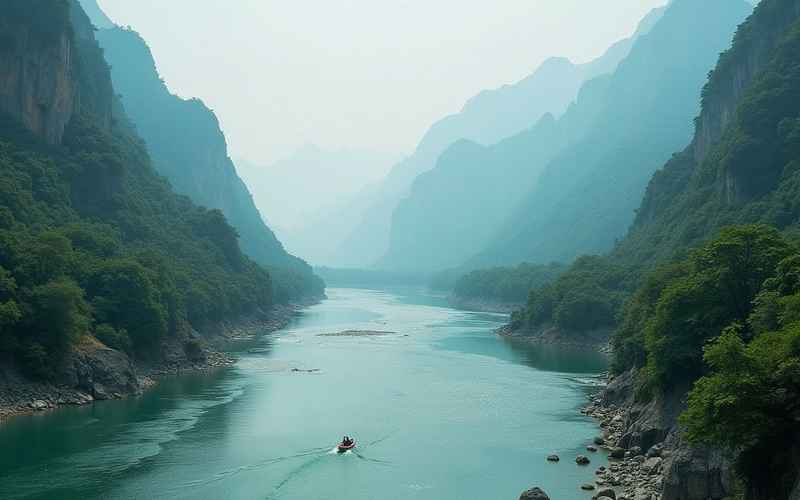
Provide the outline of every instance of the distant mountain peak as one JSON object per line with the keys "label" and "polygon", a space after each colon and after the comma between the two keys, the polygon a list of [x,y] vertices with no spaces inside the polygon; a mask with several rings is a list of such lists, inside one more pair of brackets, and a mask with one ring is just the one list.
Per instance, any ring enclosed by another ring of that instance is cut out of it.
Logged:
{"label": "distant mountain peak", "polygon": [[115,23],[106,15],[97,2],[97,0],[79,0],[79,2],[95,27],[99,29],[109,29],[115,27]]}

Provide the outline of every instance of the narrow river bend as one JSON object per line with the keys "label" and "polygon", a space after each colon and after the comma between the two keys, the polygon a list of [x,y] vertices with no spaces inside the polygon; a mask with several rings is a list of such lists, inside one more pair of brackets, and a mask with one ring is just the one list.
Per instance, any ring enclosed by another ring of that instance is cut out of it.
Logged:
{"label": "narrow river bend", "polygon": [[[577,412],[606,360],[600,354],[568,352],[510,342],[491,333],[504,322],[505,316],[454,310],[421,293],[331,289],[327,300],[304,311],[289,328],[240,346],[240,362],[210,375],[187,375],[165,380],[142,397],[12,420],[0,427],[0,499],[337,499],[515,500],[522,490],[538,484],[557,500],[589,499],[578,487],[592,480],[595,467],[606,464],[605,457],[591,453],[592,466],[580,468],[573,460],[598,431],[595,423]],[[343,433],[357,438],[357,452],[339,456],[330,452]],[[396,332],[382,336],[320,336],[348,330],[376,330]],[[553,452],[561,455],[561,463],[547,463],[545,457]]]}

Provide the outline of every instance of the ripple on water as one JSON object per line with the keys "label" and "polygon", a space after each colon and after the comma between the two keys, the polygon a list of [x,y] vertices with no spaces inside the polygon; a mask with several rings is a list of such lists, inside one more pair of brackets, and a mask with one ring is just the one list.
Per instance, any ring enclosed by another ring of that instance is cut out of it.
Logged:
{"label": "ripple on water", "polygon": [[[0,483],[0,498],[11,500],[25,498],[41,492],[43,485],[50,485],[58,489],[77,491],[87,487],[99,488],[113,478],[142,465],[152,458],[160,454],[165,445],[180,438],[181,433],[193,428],[206,412],[215,407],[231,403],[244,393],[243,380],[226,384],[195,399],[173,399],[178,404],[175,408],[160,412],[156,418],[128,423],[102,445],[84,451],[53,459],[41,464],[16,470],[9,474],[3,474]],[[101,419],[91,418],[86,420],[86,425],[101,423]]]}

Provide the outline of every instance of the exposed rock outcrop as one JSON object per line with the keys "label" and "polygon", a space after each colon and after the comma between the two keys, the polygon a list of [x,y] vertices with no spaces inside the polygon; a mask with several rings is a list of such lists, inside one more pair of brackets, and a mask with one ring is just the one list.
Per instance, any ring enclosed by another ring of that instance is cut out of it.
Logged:
{"label": "exposed rock outcrop", "polygon": [[92,343],[73,351],[67,358],[58,378],[65,385],[87,393],[97,400],[118,399],[126,395],[141,393],[141,386],[134,365],[128,356],[121,352],[109,348],[97,343]]}
{"label": "exposed rock outcrop", "polygon": [[722,499],[731,495],[734,490],[733,465],[732,458],[721,451],[692,446],[684,440],[676,420],[685,407],[684,400],[688,387],[678,387],[668,394],[645,401],[636,399],[637,373],[632,370],[613,378],[602,392],[587,409],[587,413],[599,419],[604,430],[603,443],[610,451],[613,464],[606,470],[598,471],[598,483],[621,487],[624,493],[617,498],[647,498],[655,500],[697,500]]}
{"label": "exposed rock outcrop", "polygon": [[15,0],[3,6],[4,13],[0,13],[0,111],[10,114],[31,131],[50,144],[61,143],[65,128],[72,116],[76,101],[75,66],[73,60],[73,41],[69,26],[69,14],[67,9],[63,9],[50,18],[35,24],[22,22],[20,18],[37,15],[34,10],[19,0]]}
{"label": "exposed rock outcrop", "polygon": [[728,53],[723,55],[709,82],[704,90],[703,109],[698,119],[694,143],[694,155],[697,162],[701,162],[721,137],[723,132],[732,119],[743,96],[753,79],[769,62],[773,51],[778,44],[785,30],[800,17],[800,0],[790,0],[781,2],[767,2],[759,8],[770,9],[769,15],[753,16],[750,22],[746,23],[737,34],[736,44],[737,56],[735,60]]}
{"label": "exposed rock outcrop", "polygon": [[550,500],[550,497],[543,490],[538,487],[533,488],[528,490],[522,493],[519,500]]}

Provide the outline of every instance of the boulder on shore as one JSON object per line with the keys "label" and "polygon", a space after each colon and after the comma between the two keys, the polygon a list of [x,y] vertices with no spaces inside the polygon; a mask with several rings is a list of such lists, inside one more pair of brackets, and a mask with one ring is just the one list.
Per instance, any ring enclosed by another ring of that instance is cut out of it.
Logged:
{"label": "boulder on shore", "polygon": [[550,498],[543,490],[538,487],[533,488],[526,491],[521,494],[519,500],[550,500]]}
{"label": "boulder on shore", "polygon": [[601,488],[600,490],[599,488],[597,495],[598,499],[603,497],[608,498],[612,500],[616,500],[616,491],[610,488]]}
{"label": "boulder on shore", "polygon": [[614,459],[622,459],[625,457],[625,453],[626,451],[622,448],[617,447],[610,450],[610,457]]}

